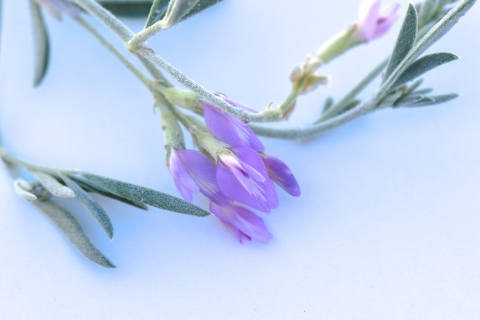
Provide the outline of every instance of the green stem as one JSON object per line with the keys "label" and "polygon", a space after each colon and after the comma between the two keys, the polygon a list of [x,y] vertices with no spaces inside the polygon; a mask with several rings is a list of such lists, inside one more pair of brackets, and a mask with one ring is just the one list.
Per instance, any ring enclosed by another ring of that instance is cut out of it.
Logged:
{"label": "green stem", "polygon": [[76,170],[63,170],[46,167],[34,164],[30,162],[23,160],[9,152],[1,146],[0,149],[0,158],[8,163],[15,165],[21,166],[29,170],[33,171],[37,171],[51,174],[55,175],[66,174],[73,174],[79,172]]}
{"label": "green stem", "polygon": [[126,56],[125,56],[118,50],[105,38],[91,25],[81,17],[77,17],[75,20],[83,27],[88,31],[96,38],[111,52],[117,57],[119,61],[123,63],[134,75],[148,87],[150,87],[152,80],[150,79],[131,63]]}
{"label": "green stem", "polygon": [[389,58],[386,58],[376,67],[363,79],[342,99],[336,104],[327,110],[317,122],[321,122],[330,119],[335,116],[341,113],[348,104],[367,86],[379,75],[380,75],[385,68],[388,63]]}
{"label": "green stem", "polygon": [[313,137],[328,130],[335,128],[369,113],[371,112],[376,100],[372,99],[371,101],[367,102],[336,117],[317,124],[311,124],[304,127],[287,129],[280,129],[268,128],[260,126],[251,125],[251,127],[255,133],[262,136],[275,138],[295,140],[298,139],[303,139]]}

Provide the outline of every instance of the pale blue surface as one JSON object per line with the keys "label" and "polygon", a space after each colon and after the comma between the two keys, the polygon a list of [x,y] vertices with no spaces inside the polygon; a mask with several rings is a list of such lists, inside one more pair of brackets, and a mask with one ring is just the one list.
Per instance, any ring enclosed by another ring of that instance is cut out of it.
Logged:
{"label": "pale blue surface", "polygon": [[[74,210],[95,244],[119,267],[113,271],[95,265],[76,252],[48,220],[14,193],[5,171],[0,169],[0,284],[0,314],[2,319],[459,319],[478,319],[480,300],[480,164],[480,64],[478,56],[480,7],[478,3],[451,33],[429,51],[452,51],[463,58],[427,75],[426,86],[434,86],[437,93],[461,92],[461,99],[431,108],[381,111],[323,135],[321,139],[305,144],[264,139],[267,152],[285,160],[297,177],[304,194],[297,200],[280,191],[281,208],[264,218],[274,237],[269,245],[250,243],[240,246],[214,218],[199,219],[152,209],[148,213],[102,198],[101,203],[110,214],[116,233],[111,242],[81,205],[61,202]],[[46,81],[37,91],[31,88],[33,70],[27,1],[6,0],[1,56],[0,115],[6,146],[26,158],[53,166],[83,169],[179,195],[166,168],[159,117],[153,110],[149,92],[101,46],[69,18],[61,24],[49,18],[53,60]],[[314,53],[321,42],[356,18],[357,0],[323,1],[229,0],[149,41],[158,53],[207,88],[224,93],[260,111],[269,101],[281,102],[289,90],[288,71],[309,52]],[[318,115],[320,106],[329,93],[337,98],[388,53],[399,25],[388,37],[357,50],[323,69],[333,76],[331,85],[299,101],[298,110],[290,125],[304,124]],[[142,21],[129,21],[130,26],[139,31]],[[197,204],[206,205],[206,201],[198,197]],[[403,13],[408,2],[402,1]]]}

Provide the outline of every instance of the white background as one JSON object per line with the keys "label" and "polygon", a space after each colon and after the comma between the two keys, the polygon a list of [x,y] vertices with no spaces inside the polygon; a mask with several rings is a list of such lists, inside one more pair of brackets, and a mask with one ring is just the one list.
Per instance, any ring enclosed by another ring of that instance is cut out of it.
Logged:
{"label": "white background", "polygon": [[[14,193],[8,175],[0,169],[0,318],[6,319],[476,319],[480,311],[480,119],[479,4],[443,39],[429,51],[452,51],[463,58],[428,74],[425,86],[434,86],[437,94],[455,92],[463,95],[453,102],[429,108],[383,110],[326,133],[309,144],[263,139],[269,153],[287,161],[302,187],[302,196],[295,199],[280,191],[281,207],[263,218],[274,237],[268,245],[252,242],[240,246],[214,217],[201,219],[154,209],[144,212],[104,198],[97,198],[111,216],[116,235],[111,242],[83,207],[72,200],[60,202],[74,211],[94,243],[119,267],[115,270],[100,268],[76,251],[46,217]],[[48,17],[52,46],[52,63],[45,82],[37,89],[32,89],[32,43],[27,0],[5,0],[0,73],[0,121],[7,148],[32,161],[59,168],[79,168],[179,195],[165,166],[161,127],[148,90],[75,22],[65,17],[63,24]],[[313,54],[322,42],[356,18],[358,4],[356,0],[326,1],[229,0],[159,35],[149,43],[163,57],[210,90],[222,92],[260,111],[271,100],[279,104],[289,91],[288,72],[309,52]],[[387,37],[357,49],[321,70],[332,75],[331,84],[300,100],[295,117],[283,126],[302,125],[317,116],[324,100],[330,94],[337,99],[389,53],[400,24]],[[140,31],[144,21],[127,20],[128,26]],[[119,43],[106,29],[95,23],[114,43]],[[196,204],[206,205],[206,200],[197,197]],[[374,85],[363,96],[374,93]],[[408,2],[402,1],[402,15]]]}

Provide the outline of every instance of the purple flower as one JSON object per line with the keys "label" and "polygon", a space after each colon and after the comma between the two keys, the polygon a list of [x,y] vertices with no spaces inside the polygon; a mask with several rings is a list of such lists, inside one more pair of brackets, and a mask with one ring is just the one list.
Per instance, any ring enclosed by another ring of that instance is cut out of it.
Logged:
{"label": "purple flower", "polygon": [[[262,143],[249,126],[241,120],[232,115],[221,110],[210,103],[202,101],[204,112],[205,123],[214,136],[232,146],[241,146],[250,147],[258,151],[264,151],[264,147]],[[219,95],[222,99],[236,107],[249,111],[256,112],[243,105],[228,99],[224,95]]]}
{"label": "purple flower", "polygon": [[270,179],[274,182],[284,190],[291,195],[296,197],[300,196],[301,191],[299,186],[293,174],[286,164],[278,158],[262,153],[261,155],[265,164]]}
{"label": "purple flower", "polygon": [[78,17],[81,11],[79,7],[68,0],[34,0],[48,11],[56,18],[60,20],[61,18],[61,14],[64,13],[72,17]]}
{"label": "purple flower", "polygon": [[361,42],[368,42],[378,38],[387,33],[399,17],[396,13],[400,5],[400,4],[394,2],[381,10],[381,0],[365,0],[361,3],[359,14],[360,18],[357,24],[356,36],[362,40]]}
{"label": "purple flower", "polygon": [[222,205],[228,205],[230,202],[228,198],[221,192],[217,183],[215,166],[213,164],[205,155],[198,151],[192,150],[180,150],[173,148],[172,153],[170,157],[169,164],[170,171],[173,177],[177,188],[185,200],[190,202],[193,200],[193,196],[200,192],[213,201]]}
{"label": "purple flower", "polygon": [[221,206],[212,201],[210,204],[210,211],[216,216],[225,224],[227,228],[231,230],[240,243],[245,239],[249,240],[253,239],[262,243],[267,243],[273,237],[268,231],[263,220],[251,211],[243,207],[233,204],[226,206]]}
{"label": "purple flower", "polygon": [[277,208],[279,204],[278,197],[273,184],[269,177],[264,163],[258,152],[248,147],[232,147],[229,151],[219,154],[219,158],[217,164],[216,176],[220,190],[228,197],[236,201],[266,213],[269,213],[271,209]]}

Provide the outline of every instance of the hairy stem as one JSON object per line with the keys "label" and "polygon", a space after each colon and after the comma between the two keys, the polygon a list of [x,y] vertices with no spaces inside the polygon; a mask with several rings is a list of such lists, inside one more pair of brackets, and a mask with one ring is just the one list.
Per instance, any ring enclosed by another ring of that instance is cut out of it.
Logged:
{"label": "hairy stem", "polygon": [[372,111],[373,106],[375,106],[375,100],[372,99],[371,101],[367,102],[336,117],[317,124],[311,124],[300,128],[282,129],[269,128],[260,126],[251,125],[251,127],[255,133],[262,136],[275,138],[295,140],[298,139],[303,139],[313,137],[328,130],[335,128],[360,117]]}
{"label": "hairy stem", "polygon": [[335,116],[341,113],[346,106],[368,85],[383,71],[388,63],[389,58],[386,58],[376,67],[363,79],[342,99],[336,104],[327,110],[322,116],[318,122],[321,122],[330,119]]}
{"label": "hairy stem", "polygon": [[72,174],[77,173],[77,170],[63,170],[46,167],[34,164],[30,162],[23,160],[9,152],[1,146],[0,148],[0,158],[7,163],[23,167],[29,170],[42,172],[55,175],[66,174]]}

